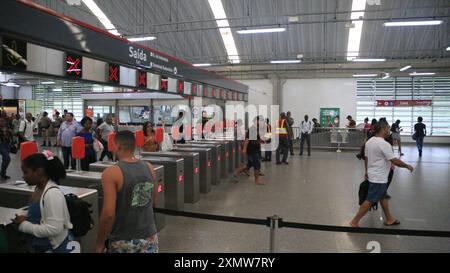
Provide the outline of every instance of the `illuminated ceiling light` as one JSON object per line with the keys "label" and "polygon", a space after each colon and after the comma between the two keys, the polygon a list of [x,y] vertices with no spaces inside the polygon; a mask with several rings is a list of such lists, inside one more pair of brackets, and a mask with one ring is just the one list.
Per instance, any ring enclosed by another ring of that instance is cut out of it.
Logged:
{"label": "illuminated ceiling light", "polygon": [[286,31],[286,28],[279,27],[281,28],[270,28],[256,29],[252,29],[238,30],[237,33],[240,34],[255,34],[272,33],[282,32]]}
{"label": "illuminated ceiling light", "polygon": [[402,72],[411,68],[413,66],[410,65],[408,65],[403,67],[399,70],[401,71],[402,71]]}
{"label": "illuminated ceiling light", "polygon": [[53,81],[45,81],[41,82],[42,85],[46,85],[55,84],[55,82]]}
{"label": "illuminated ceiling light", "polygon": [[363,20],[359,20],[365,16],[364,15],[366,4],[366,0],[353,0],[352,5],[351,20],[357,20],[359,21],[352,21],[351,23],[353,27],[349,29],[349,33],[347,49],[347,62],[352,60],[359,55],[359,51],[363,24]]}
{"label": "illuminated ceiling light", "polygon": [[446,48],[446,51],[450,51],[450,46]]}
{"label": "illuminated ceiling light", "polygon": [[204,67],[211,66],[211,64],[209,63],[199,63],[197,64],[193,64],[194,67]]}
{"label": "illuminated ceiling light", "polygon": [[274,61],[270,61],[271,64],[290,64],[299,63],[302,61],[300,60],[276,60]]}
{"label": "illuminated ceiling light", "polygon": [[390,74],[388,73],[386,73],[385,76],[382,77],[382,79],[386,79],[390,77]]}
{"label": "illuminated ceiling light", "polygon": [[426,76],[435,75],[435,73],[433,72],[415,72],[408,74],[411,76]]}
{"label": "illuminated ceiling light", "polygon": [[351,60],[354,62],[383,62],[387,60],[383,58],[382,58],[355,58]]}
{"label": "illuminated ceiling light", "polygon": [[147,36],[145,37],[139,37],[127,38],[128,40],[132,42],[145,41],[152,41],[158,39],[154,36]]}
{"label": "illuminated ceiling light", "polygon": [[97,18],[102,24],[107,31],[114,35],[119,36],[120,36],[120,34],[114,25],[113,25],[109,19],[104,13],[98,6],[95,2],[94,0],[82,0],[85,5],[86,5],[93,15],[95,15]]}
{"label": "illuminated ceiling light", "polygon": [[209,5],[211,9],[215,19],[225,47],[227,53],[228,59],[230,62],[235,64],[240,63],[240,59],[237,50],[229,23],[221,0],[208,0]]}
{"label": "illuminated ceiling light", "polygon": [[7,82],[9,83],[5,83],[3,84],[2,82],[2,85],[9,87],[19,87],[21,86],[15,83]]}
{"label": "illuminated ceiling light", "polygon": [[390,27],[395,26],[422,26],[439,25],[443,23],[443,21],[441,20],[428,20],[426,21],[404,21],[390,22],[386,22],[385,21],[384,26]]}
{"label": "illuminated ceiling light", "polygon": [[376,74],[353,74],[353,77],[375,77],[378,75]]}

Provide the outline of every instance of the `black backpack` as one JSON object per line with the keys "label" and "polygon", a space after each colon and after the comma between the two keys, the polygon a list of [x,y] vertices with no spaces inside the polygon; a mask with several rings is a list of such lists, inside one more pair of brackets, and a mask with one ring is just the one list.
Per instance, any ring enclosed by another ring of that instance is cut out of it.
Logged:
{"label": "black backpack", "polygon": [[[91,216],[92,211],[91,208],[92,205],[73,194],[66,194],[65,197],[68,210],[70,216],[70,220],[73,226],[71,230],[74,237],[81,237],[87,234],[94,226],[94,222]],[[49,187],[46,192],[42,196],[43,199],[45,194],[51,188],[60,188],[56,187]]]}
{"label": "black backpack", "polygon": [[[369,186],[369,182],[367,179],[360,184],[358,193],[359,199],[359,205],[362,205],[367,198]],[[377,210],[378,208],[378,203],[374,204],[373,204],[370,210]]]}

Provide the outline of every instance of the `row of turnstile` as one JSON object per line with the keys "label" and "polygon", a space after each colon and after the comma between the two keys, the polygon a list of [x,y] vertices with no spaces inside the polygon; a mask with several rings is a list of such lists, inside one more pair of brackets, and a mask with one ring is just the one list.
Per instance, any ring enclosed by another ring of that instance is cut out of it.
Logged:
{"label": "row of turnstile", "polygon": [[[196,203],[200,198],[200,193],[206,194],[210,192],[213,185],[218,185],[224,180],[231,178],[235,169],[243,162],[242,149],[242,141],[224,138],[223,139],[188,141],[184,144],[176,144],[173,150],[165,152],[141,152],[141,159],[151,163],[154,167],[158,187],[156,187],[157,193],[156,207],[177,210],[184,210],[184,203]],[[97,232],[97,220],[103,204],[103,195],[101,183],[101,175],[103,170],[113,165],[113,162],[97,162],[90,164],[90,171],[69,171],[66,178],[60,182],[63,193],[72,193],[92,204],[92,217],[94,221],[94,228],[80,240],[82,252],[95,252],[95,240]],[[34,189],[23,182],[11,182],[0,185],[0,253],[2,249],[2,237],[6,243],[8,252],[23,252],[25,245],[23,237],[12,227],[12,223],[8,217],[18,210],[26,210],[31,195]],[[164,214],[155,213],[155,220],[158,231],[165,227]]]}

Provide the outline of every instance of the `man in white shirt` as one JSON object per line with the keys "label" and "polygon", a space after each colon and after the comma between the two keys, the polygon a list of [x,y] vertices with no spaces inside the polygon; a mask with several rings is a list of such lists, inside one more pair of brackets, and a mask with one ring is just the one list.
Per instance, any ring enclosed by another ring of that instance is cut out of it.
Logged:
{"label": "man in white shirt", "polygon": [[27,113],[26,115],[26,119],[21,121],[19,127],[18,135],[21,142],[26,141],[34,141],[34,137],[33,133],[35,125],[33,121],[32,120],[32,115],[31,113]]}
{"label": "man in white shirt", "polygon": [[351,227],[359,227],[359,222],[363,216],[367,213],[371,206],[380,202],[386,218],[384,225],[389,226],[401,224],[399,223],[401,222],[392,217],[389,208],[387,192],[388,184],[388,177],[390,170],[392,164],[401,168],[405,168],[413,172],[414,168],[395,157],[392,147],[385,139],[390,133],[390,126],[385,122],[378,122],[375,128],[375,136],[368,140],[365,145],[365,179],[369,181],[369,187],[366,199],[359,209],[356,215],[350,223]]}
{"label": "man in white shirt", "polygon": [[310,134],[311,134],[313,129],[313,125],[311,121],[307,120],[309,119],[309,116],[305,114],[304,121],[301,122],[301,135],[300,152],[300,156],[304,155],[303,154],[303,149],[305,140],[306,140],[308,148],[308,156],[312,155],[311,154],[310,143]]}

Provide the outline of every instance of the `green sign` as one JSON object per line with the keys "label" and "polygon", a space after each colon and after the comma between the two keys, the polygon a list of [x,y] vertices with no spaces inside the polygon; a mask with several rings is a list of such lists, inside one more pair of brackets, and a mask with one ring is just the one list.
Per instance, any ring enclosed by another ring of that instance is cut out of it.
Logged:
{"label": "green sign", "polygon": [[320,123],[322,127],[339,127],[340,117],[340,108],[320,108]]}

